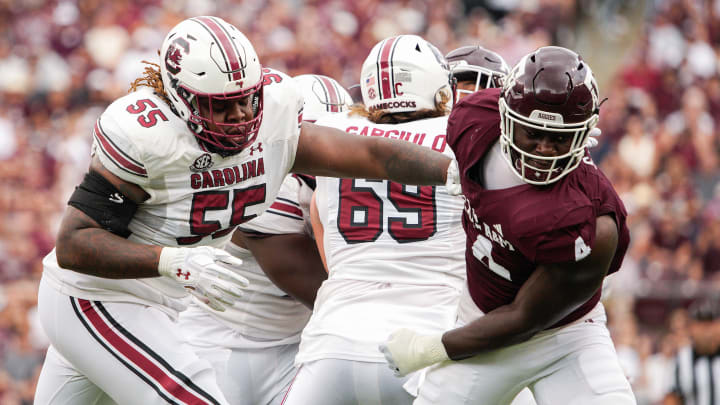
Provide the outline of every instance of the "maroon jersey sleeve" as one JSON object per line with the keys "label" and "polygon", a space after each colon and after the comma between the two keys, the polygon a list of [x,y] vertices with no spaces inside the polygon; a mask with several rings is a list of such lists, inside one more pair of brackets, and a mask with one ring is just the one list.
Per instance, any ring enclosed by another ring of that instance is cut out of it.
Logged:
{"label": "maroon jersey sleeve", "polygon": [[526,258],[532,262],[540,264],[559,263],[577,261],[582,259],[590,253],[590,247],[594,244],[595,234],[595,216],[593,208],[588,204],[557,207],[560,218],[550,215],[545,217],[550,221],[543,221],[536,217],[535,221],[539,228],[528,224],[523,226],[522,221],[518,225],[527,229],[520,237],[519,246]]}
{"label": "maroon jersey sleeve", "polygon": [[630,242],[630,237],[629,230],[627,226],[627,212],[622,201],[614,189],[611,183],[600,170],[593,171],[597,178],[597,189],[596,194],[598,203],[597,206],[597,216],[608,215],[613,217],[618,227],[618,243],[615,254],[607,274],[614,273],[620,269],[622,263]]}
{"label": "maroon jersey sleeve", "polygon": [[454,152],[462,178],[467,178],[468,171],[481,159],[487,149],[498,139],[500,132],[499,128],[500,118],[498,104],[500,89],[493,88],[477,92],[463,98],[459,103],[454,106],[448,119],[447,136],[448,144]]}

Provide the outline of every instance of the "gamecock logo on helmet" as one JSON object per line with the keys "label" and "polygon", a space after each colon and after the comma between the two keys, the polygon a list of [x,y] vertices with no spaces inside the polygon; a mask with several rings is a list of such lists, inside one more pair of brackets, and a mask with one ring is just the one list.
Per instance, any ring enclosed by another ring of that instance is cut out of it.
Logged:
{"label": "gamecock logo on helmet", "polygon": [[189,43],[183,38],[179,37],[173,41],[173,43],[169,46],[165,56],[165,63],[166,67],[170,73],[174,74],[178,74],[181,70],[181,61],[184,53],[189,52]]}

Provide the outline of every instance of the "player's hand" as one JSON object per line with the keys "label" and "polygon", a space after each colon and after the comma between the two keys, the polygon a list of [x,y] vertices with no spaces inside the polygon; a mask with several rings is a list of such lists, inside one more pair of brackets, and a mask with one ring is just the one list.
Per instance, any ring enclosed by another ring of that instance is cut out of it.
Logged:
{"label": "player's hand", "polygon": [[185,287],[190,293],[209,305],[213,309],[221,312],[230,307],[243,295],[243,289],[250,285],[247,279],[237,274],[233,269],[242,265],[242,261],[224,250],[206,246],[191,248],[184,248],[164,247],[161,252],[158,268],[160,274],[173,280]]}
{"label": "player's hand", "polygon": [[445,186],[447,190],[448,194],[455,196],[462,194],[462,190],[460,182],[460,176],[457,161],[453,158],[448,167]]}
{"label": "player's hand", "polygon": [[391,334],[387,341],[379,346],[379,350],[384,354],[389,367],[397,377],[402,377],[412,372],[442,361],[450,360],[442,342],[442,334],[434,335],[420,335],[413,331],[408,329],[399,329]]}

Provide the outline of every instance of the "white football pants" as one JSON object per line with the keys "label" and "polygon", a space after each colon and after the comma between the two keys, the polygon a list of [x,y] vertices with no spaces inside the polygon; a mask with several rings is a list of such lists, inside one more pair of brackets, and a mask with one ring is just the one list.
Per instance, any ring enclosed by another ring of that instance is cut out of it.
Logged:
{"label": "white football pants", "polygon": [[298,350],[299,343],[273,345],[272,341],[253,341],[230,328],[197,306],[192,305],[181,314],[179,323],[186,336],[187,341],[194,349],[198,356],[210,362],[215,371],[220,388],[231,405],[280,405],[296,372],[294,360]]}
{"label": "white football pants", "polygon": [[40,283],[38,308],[41,323],[51,343],[37,386],[35,400],[35,405],[120,404],[228,404],[216,382],[214,372],[209,363],[199,358],[190,346],[186,344],[177,324],[165,313],[151,306],[133,303],[90,301],[62,294],[44,280]]}
{"label": "white football pants", "polygon": [[386,363],[376,363],[334,359],[324,359],[305,363],[300,368],[288,391],[287,397],[282,404],[289,405],[411,405],[414,398],[401,387],[407,378],[396,378]]}

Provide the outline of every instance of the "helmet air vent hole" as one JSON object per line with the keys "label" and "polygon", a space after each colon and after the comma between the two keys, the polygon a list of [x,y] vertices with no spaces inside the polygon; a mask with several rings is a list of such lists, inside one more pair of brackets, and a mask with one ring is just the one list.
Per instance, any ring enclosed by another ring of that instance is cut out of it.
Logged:
{"label": "helmet air vent hole", "polygon": [[419,46],[419,44],[416,44],[415,50],[418,52],[421,52],[421,50]]}

